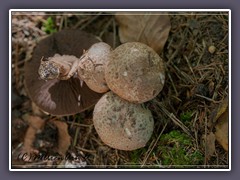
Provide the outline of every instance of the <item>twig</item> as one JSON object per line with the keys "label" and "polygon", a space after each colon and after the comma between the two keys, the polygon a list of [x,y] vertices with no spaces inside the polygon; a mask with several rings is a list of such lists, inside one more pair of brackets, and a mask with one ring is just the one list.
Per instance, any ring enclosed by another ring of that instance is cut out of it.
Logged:
{"label": "twig", "polygon": [[210,98],[197,94],[195,94],[195,96],[203,98],[211,102],[216,103],[220,103],[222,101],[220,100],[221,101],[216,101]]}
{"label": "twig", "polygon": [[171,62],[172,66],[178,71],[176,72],[179,72],[182,77],[185,77],[183,78],[179,78],[184,80],[182,81],[186,81],[185,82],[187,85],[190,81],[193,85],[194,83],[194,82],[190,76],[184,72],[180,70],[179,69],[176,65]]}
{"label": "twig", "polygon": [[73,29],[76,29],[80,26],[91,18],[91,16],[87,16],[87,17],[78,21],[73,27]]}
{"label": "twig", "polygon": [[192,72],[195,82],[197,82],[197,80],[195,74],[193,70],[187,57],[185,55],[184,58],[186,61],[191,72]]}
{"label": "twig", "polygon": [[171,83],[176,95],[177,98],[178,96],[179,95],[177,90],[175,86],[175,83],[174,83],[170,74],[171,73],[167,73],[168,76],[171,82]]}
{"label": "twig", "polygon": [[170,65],[170,64],[175,57],[177,55],[178,55],[179,52],[183,45],[186,41],[184,40],[186,40],[185,36],[186,38],[185,34],[185,30],[184,33],[181,33],[181,40],[179,44],[173,54],[171,55],[166,64],[169,65]]}
{"label": "twig", "polygon": [[160,138],[166,127],[168,123],[165,123],[165,124],[162,130],[158,136],[154,144],[148,153],[143,161],[142,165],[140,166],[143,167],[144,166],[149,157],[153,150],[156,146]]}
{"label": "twig", "polygon": [[198,114],[199,114],[197,111],[193,122],[194,133],[196,141],[195,140],[196,144],[196,148],[199,149],[198,140],[197,142],[198,137],[198,135],[197,137],[198,131],[196,129],[196,123],[198,119]]}
{"label": "twig", "polygon": [[101,38],[103,35],[105,33],[112,22],[112,17],[106,24],[101,32],[100,31],[99,37]]}
{"label": "twig", "polygon": [[81,28],[78,29],[82,30],[85,29],[85,28],[99,17],[102,13],[103,12],[99,12],[98,14],[88,21],[87,20],[87,24],[86,22]]}
{"label": "twig", "polygon": [[72,147],[75,147],[77,143],[78,137],[80,131],[80,127],[77,127],[75,133],[73,142]]}
{"label": "twig", "polygon": [[191,132],[180,120],[176,118],[174,114],[169,112],[168,111],[162,104],[163,103],[161,103],[154,99],[153,102],[158,105],[163,112],[177,125],[186,133],[193,139],[195,139],[191,134]]}
{"label": "twig", "polygon": [[88,139],[88,138],[92,131],[93,126],[89,126],[88,132],[85,134],[85,136],[82,147],[84,148]]}
{"label": "twig", "polygon": [[206,143],[207,135],[207,117],[205,117],[205,123],[204,124],[205,128],[204,132],[205,131],[204,137],[205,139],[205,143],[204,148],[205,146],[204,151],[205,151],[204,156],[205,154],[204,159],[204,166],[207,165],[207,147]]}
{"label": "twig", "polygon": [[74,122],[66,122],[71,125],[71,129],[73,126],[84,127],[88,127],[88,128],[93,126],[93,124],[88,125],[86,124],[82,124]]}
{"label": "twig", "polygon": [[16,89],[19,90],[19,69],[17,65],[19,61],[19,52],[18,54],[19,48],[19,46],[20,45],[16,44],[16,52],[17,50],[16,57],[13,59],[15,60],[14,63],[14,69],[15,77]]}
{"label": "twig", "polygon": [[116,25],[115,18],[112,19],[113,23],[113,49],[115,49],[116,45],[116,35],[117,37],[116,32]]}
{"label": "twig", "polygon": [[94,153],[94,154],[98,151],[95,150],[91,150],[87,149],[77,146],[75,146],[78,150],[89,153]]}
{"label": "twig", "polygon": [[60,23],[58,31],[61,31],[63,28],[64,16],[61,16]]}
{"label": "twig", "polygon": [[202,51],[199,57],[197,62],[196,66],[197,68],[202,58],[205,53],[206,48],[206,44],[203,38],[202,43],[203,46]]}

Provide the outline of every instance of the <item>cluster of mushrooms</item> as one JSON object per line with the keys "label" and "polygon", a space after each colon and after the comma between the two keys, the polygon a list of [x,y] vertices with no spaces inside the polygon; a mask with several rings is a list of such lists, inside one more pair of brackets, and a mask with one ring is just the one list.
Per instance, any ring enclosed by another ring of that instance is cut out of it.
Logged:
{"label": "cluster of mushrooms", "polygon": [[144,107],[144,103],[156,97],[162,89],[165,81],[164,65],[162,60],[154,50],[145,44],[137,42],[130,42],[122,44],[113,50],[107,43],[101,42],[94,36],[82,31],[72,30],[64,30],[46,38],[39,43],[34,52],[32,60],[25,65],[26,69],[25,77],[27,90],[29,95],[36,105],[49,114],[58,115],[66,115],[75,114],[83,111],[95,105],[93,113],[93,120],[94,126],[99,136],[104,143],[113,148],[121,150],[134,150],[145,146],[153,133],[154,121],[151,111]]}

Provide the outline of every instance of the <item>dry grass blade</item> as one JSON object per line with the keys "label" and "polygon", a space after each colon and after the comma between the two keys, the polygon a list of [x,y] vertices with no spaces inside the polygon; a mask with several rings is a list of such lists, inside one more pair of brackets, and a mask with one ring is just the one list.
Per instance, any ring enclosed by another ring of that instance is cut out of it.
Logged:
{"label": "dry grass blade", "polygon": [[30,153],[35,151],[38,152],[34,149],[33,144],[34,143],[36,136],[36,134],[40,132],[45,124],[45,121],[39,117],[37,116],[26,115],[28,114],[24,115],[24,119],[29,123],[29,126],[25,135],[23,147],[23,151],[27,153]]}
{"label": "dry grass blade", "polygon": [[94,21],[103,13],[101,12],[100,12],[95,16],[93,17],[79,28],[81,30],[83,30]]}
{"label": "dry grass blade", "polygon": [[157,104],[164,113],[178,126],[187,134],[193,139],[195,140],[196,139],[192,136],[191,132],[188,127],[187,127],[177,118],[176,117],[173,113],[171,113],[166,109],[164,105],[155,99],[154,98],[153,103]]}
{"label": "dry grass blade", "polygon": [[147,153],[147,154],[144,159],[142,164],[141,165],[142,168],[146,163],[153,150],[156,146],[158,142],[166,127],[168,123],[165,123],[165,124],[162,130],[158,136],[155,142],[151,148]]}
{"label": "dry grass blade", "polygon": [[107,30],[112,23],[112,20],[113,18],[107,22],[104,27],[102,31],[100,32],[99,36],[101,39],[103,35],[106,31],[107,33]]}

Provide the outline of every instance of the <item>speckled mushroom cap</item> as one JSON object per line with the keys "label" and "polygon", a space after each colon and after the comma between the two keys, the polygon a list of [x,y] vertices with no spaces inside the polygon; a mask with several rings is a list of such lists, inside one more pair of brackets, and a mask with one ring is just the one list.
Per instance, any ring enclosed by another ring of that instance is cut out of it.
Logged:
{"label": "speckled mushroom cap", "polygon": [[49,113],[53,115],[69,115],[78,113],[83,111],[95,105],[102,95],[91,90],[86,84],[81,82],[79,78],[73,77],[68,80],[60,80],[56,79],[45,81],[40,79],[38,74],[38,70],[40,63],[42,57],[52,57],[56,54],[65,55],[73,55],[80,59],[84,49],[88,49],[91,45],[100,41],[94,36],[83,31],[75,30],[64,30],[57,33],[55,33],[40,41],[36,47],[34,51],[33,56],[31,60],[25,63],[25,86],[29,96],[36,105],[44,111]]}
{"label": "speckled mushroom cap", "polygon": [[162,89],[164,84],[165,78],[164,67],[163,60],[159,56],[153,49],[146,45],[142,43],[136,42],[129,42],[119,46],[112,51],[110,61],[106,64],[105,71],[105,78],[109,88],[118,95],[122,98],[131,102],[138,103],[142,103],[150,100],[157,96]]}
{"label": "speckled mushroom cap", "polygon": [[145,146],[152,134],[153,130],[154,121],[151,112],[147,109],[143,107],[143,105],[131,103],[121,98],[115,94],[111,90],[110,92],[105,93],[95,106],[93,114],[93,120],[94,126],[99,136],[104,143],[113,148],[121,150],[134,150]]}
{"label": "speckled mushroom cap", "polygon": [[96,92],[101,93],[107,92],[109,89],[106,83],[105,78],[104,68],[107,61],[109,61],[110,51],[111,53],[111,47],[107,44],[103,42],[99,42],[92,45],[89,50],[85,53],[81,59],[79,66],[78,74],[81,79],[85,81],[89,88]]}

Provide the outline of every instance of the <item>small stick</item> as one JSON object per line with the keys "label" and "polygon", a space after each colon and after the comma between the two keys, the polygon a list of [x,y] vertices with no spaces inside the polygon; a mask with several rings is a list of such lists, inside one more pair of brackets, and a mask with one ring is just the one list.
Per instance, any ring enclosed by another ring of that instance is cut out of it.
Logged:
{"label": "small stick", "polygon": [[184,55],[184,58],[186,61],[190,70],[192,73],[195,80],[196,83],[197,81],[195,74],[193,70],[187,57]]}
{"label": "small stick", "polygon": [[205,99],[211,102],[216,103],[216,104],[221,102],[221,99],[220,101],[216,101],[210,98],[197,94],[194,94],[198,97],[200,97]]}
{"label": "small stick", "polygon": [[195,138],[191,135],[191,134],[190,130],[178,119],[177,119],[173,113],[168,112],[168,110],[161,104],[163,103],[160,103],[156,100],[154,98],[153,102],[158,105],[163,112],[177,125],[186,133],[193,139]]}
{"label": "small stick", "polygon": [[178,93],[174,83],[170,74],[171,73],[167,73],[168,76],[170,80],[176,95],[177,98],[179,94]]}
{"label": "small stick", "polygon": [[94,17],[91,19],[80,28],[78,29],[82,30],[85,29],[85,28],[99,17],[102,13],[101,11],[100,13],[99,13]]}
{"label": "small stick", "polygon": [[165,123],[165,124],[162,130],[158,136],[154,144],[145,158],[141,166],[142,168],[144,166],[151,153],[155,147],[156,147],[157,143],[159,140],[166,127],[168,123]]}
{"label": "small stick", "polygon": [[105,33],[112,22],[111,18],[106,24],[101,32],[100,31],[99,37],[101,38],[103,35]]}
{"label": "small stick", "polygon": [[116,27],[115,18],[112,19],[113,23],[113,49],[115,49],[116,45]]}
{"label": "small stick", "polygon": [[89,153],[96,153],[98,151],[94,150],[91,150],[87,149],[77,146],[75,146],[78,150]]}

